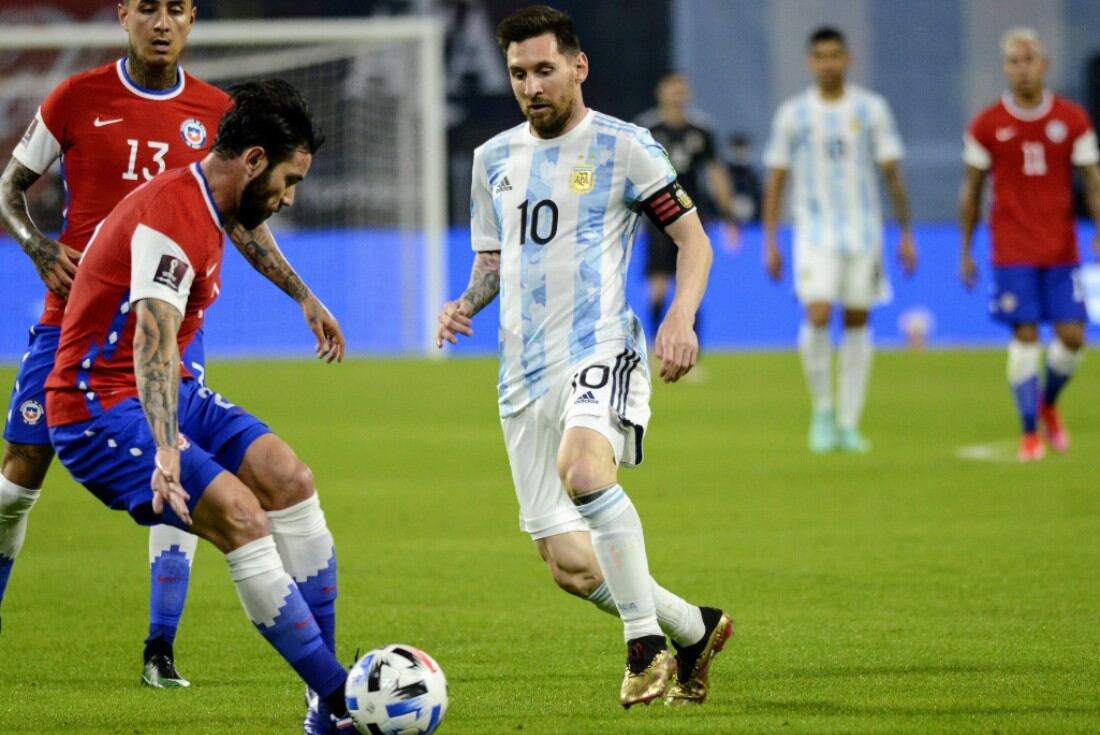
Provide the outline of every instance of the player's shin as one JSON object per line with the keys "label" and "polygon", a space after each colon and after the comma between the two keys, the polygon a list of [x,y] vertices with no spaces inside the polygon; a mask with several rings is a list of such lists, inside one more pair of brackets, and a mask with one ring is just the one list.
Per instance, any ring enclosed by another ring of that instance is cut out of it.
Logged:
{"label": "player's shin", "polygon": [[27,516],[40,495],[40,489],[25,488],[12,482],[0,474],[0,601],[2,601],[14,562],[24,542],[27,524]]}
{"label": "player's shin", "polygon": [[273,537],[265,536],[228,552],[226,559],[241,602],[253,623],[264,637],[294,669],[308,686],[320,695],[333,713],[339,717],[347,714],[342,694],[347,673],[322,640],[320,629],[298,587],[284,568]]}
{"label": "player's shin", "polygon": [[[656,615],[661,630],[679,645],[690,645],[699,641],[706,632],[700,609],[661,586],[651,578]],[[619,614],[606,581],[602,581],[599,586],[586,598],[600,610],[618,617]]]}
{"label": "player's shin", "polygon": [[873,348],[869,326],[849,327],[844,329],[839,352],[838,425],[842,430],[858,428],[865,400],[873,356]]}
{"label": "player's shin", "polygon": [[832,359],[832,351],[828,326],[820,327],[804,322],[800,327],[798,343],[800,355],[808,388],[810,393],[814,412],[819,413],[833,411],[831,363]]}
{"label": "player's shin", "polygon": [[158,639],[171,646],[174,641],[187,596],[191,567],[197,547],[198,537],[174,527],[162,524],[151,527],[149,537],[150,585],[149,634],[145,641],[147,645]]}
{"label": "player's shin", "polygon": [[322,638],[328,650],[335,652],[335,602],[337,595],[337,579],[334,543],[317,495],[315,492],[310,498],[286,509],[268,512],[272,532],[285,569],[293,578],[320,628]]}
{"label": "player's shin", "polygon": [[580,513],[589,525],[593,548],[611,594],[624,625],[624,634],[627,641],[650,635],[663,636],[657,620],[653,590],[653,583],[649,574],[641,521],[632,503],[620,485],[616,484],[603,490],[579,496],[574,500]]}
{"label": "player's shin", "polygon": [[1009,345],[1008,352],[1007,377],[1015,398],[1024,434],[1036,433],[1039,402],[1038,371],[1041,355],[1040,345],[1036,342],[1025,342],[1014,339]]}
{"label": "player's shin", "polygon": [[1054,406],[1061,391],[1076,371],[1083,357],[1084,350],[1080,349],[1075,351],[1066,346],[1059,338],[1055,337],[1049,346],[1047,352],[1043,402],[1049,406]]}

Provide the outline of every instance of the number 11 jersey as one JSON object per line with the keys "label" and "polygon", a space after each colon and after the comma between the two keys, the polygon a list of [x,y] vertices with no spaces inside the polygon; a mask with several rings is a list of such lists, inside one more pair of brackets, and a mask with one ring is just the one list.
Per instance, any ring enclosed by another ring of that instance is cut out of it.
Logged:
{"label": "number 11 jersey", "polygon": [[[222,114],[232,105],[227,93],[178,69],[176,85],[166,90],[149,90],[138,85],[127,73],[125,58],[67,78],[46,97],[12,156],[30,170],[42,174],[60,157],[66,193],[63,230],[58,240],[75,250],[83,251],[97,224],[129,193],[163,171],[179,168],[201,159],[212,146]],[[66,302],[49,291],[39,323],[60,326]]]}
{"label": "number 11 jersey", "polygon": [[[500,369],[498,390],[501,416],[512,416],[538,398],[587,358],[629,350],[645,355],[644,337],[640,323],[626,302],[626,275],[634,238],[644,207],[653,212],[653,198],[676,183],[676,174],[663,149],[644,128],[589,110],[579,125],[552,140],[535,137],[526,123],[493,137],[474,152],[471,199],[471,232],[474,251],[500,251]],[[683,194],[687,207],[669,205],[668,211],[681,214],[692,206]]]}

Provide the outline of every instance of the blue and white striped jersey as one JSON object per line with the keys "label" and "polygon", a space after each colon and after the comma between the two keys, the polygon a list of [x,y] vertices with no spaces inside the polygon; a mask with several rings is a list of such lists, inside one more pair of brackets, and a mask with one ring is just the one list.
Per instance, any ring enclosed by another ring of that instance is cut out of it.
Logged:
{"label": "blue and white striped jersey", "polygon": [[643,327],[626,302],[626,273],[644,199],[676,180],[676,175],[663,149],[645,129],[590,109],[575,129],[548,141],[534,136],[526,123],[497,135],[474,152],[471,200],[472,247],[477,251],[501,251],[500,296],[500,369],[498,390],[501,416],[513,416],[590,358],[631,349],[645,356]]}
{"label": "blue and white striped jersey", "polygon": [[790,171],[793,182],[792,210],[795,224],[795,247],[805,252],[823,248],[849,253],[876,253],[882,246],[882,217],[878,181],[878,164],[899,160],[905,155],[889,106],[881,96],[855,85],[846,84],[844,96],[834,101],[825,101],[815,86],[784,102],[777,110],[764,157],[766,167]]}

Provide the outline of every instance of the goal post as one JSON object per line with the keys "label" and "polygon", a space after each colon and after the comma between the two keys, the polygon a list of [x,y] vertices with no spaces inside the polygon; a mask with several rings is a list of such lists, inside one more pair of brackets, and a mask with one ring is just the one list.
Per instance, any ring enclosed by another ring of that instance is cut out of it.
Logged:
{"label": "goal post", "polygon": [[[356,19],[282,19],[255,21],[199,20],[192,31],[180,65],[191,75],[224,88],[239,82],[271,76],[286,78],[304,93],[328,138],[292,208],[272,219],[272,226],[281,237],[332,231],[332,242],[345,249],[357,244],[378,254],[378,259],[354,254],[361,272],[369,272],[373,261],[382,272],[376,289],[364,283],[361,293],[341,296],[345,309],[364,309],[387,317],[387,332],[376,351],[434,354],[435,315],[446,297],[446,114],[443,28],[439,20],[422,16]],[[112,22],[0,26],[0,147],[5,160],[40,101],[65,77],[116,59],[126,50],[126,33]],[[374,341],[356,343],[348,337],[350,348],[375,352]],[[371,302],[368,292],[381,290],[379,302]],[[328,272],[339,272],[340,262],[333,261]]]}

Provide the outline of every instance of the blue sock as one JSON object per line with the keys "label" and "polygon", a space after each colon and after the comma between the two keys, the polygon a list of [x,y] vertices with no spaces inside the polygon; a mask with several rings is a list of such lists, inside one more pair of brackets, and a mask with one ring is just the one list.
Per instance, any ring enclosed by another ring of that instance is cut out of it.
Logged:
{"label": "blue sock", "polygon": [[1047,405],[1053,406],[1056,402],[1057,398],[1061,391],[1068,382],[1071,376],[1061,374],[1056,371],[1052,370],[1048,363],[1045,374],[1044,401]]}
{"label": "blue sock", "polygon": [[337,573],[333,538],[328,527],[316,492],[307,499],[286,509],[267,511],[272,533],[284,567],[295,581],[320,628],[322,638],[330,651],[335,651],[335,603],[337,595]]}
{"label": "blue sock", "polygon": [[317,574],[297,583],[300,590],[319,627],[322,639],[329,651],[335,652],[335,603],[337,594],[336,561],[334,550],[327,566],[319,570]]}
{"label": "blue sock", "polygon": [[150,575],[150,612],[149,633],[146,643],[159,638],[172,645],[176,635],[188,592],[191,566],[189,558],[177,545],[173,545],[155,558],[151,566]]}
{"label": "blue sock", "polygon": [[291,666],[311,689],[326,700],[341,692],[346,678],[346,671],[323,641],[320,628],[299,588],[284,568],[272,536],[265,536],[225,554],[231,574],[243,606],[257,629]]}
{"label": "blue sock", "polygon": [[1012,387],[1024,433],[1034,433],[1037,429],[1037,419],[1039,396],[1038,376],[1033,376],[1027,380],[1014,384]]}
{"label": "blue sock", "polygon": [[15,560],[0,554],[0,602],[2,602],[5,590],[9,580],[11,571]]}

